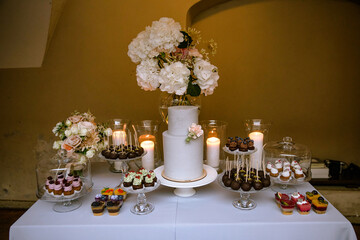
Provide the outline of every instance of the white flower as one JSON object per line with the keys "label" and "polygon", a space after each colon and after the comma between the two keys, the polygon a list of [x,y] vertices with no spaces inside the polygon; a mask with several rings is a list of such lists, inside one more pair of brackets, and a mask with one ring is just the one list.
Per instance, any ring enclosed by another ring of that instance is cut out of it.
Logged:
{"label": "white flower", "polygon": [[85,121],[81,121],[83,122],[79,122],[78,125],[79,130],[84,129],[88,130],[89,131],[95,130],[96,128],[96,124],[95,124],[91,122]]}
{"label": "white flower", "polygon": [[54,141],[53,145],[53,149],[56,149],[57,150],[61,148],[62,142],[63,141]]}
{"label": "white flower", "polygon": [[75,134],[75,135],[79,133],[79,129],[77,124],[75,124],[71,126],[70,131],[73,133],[71,134]]}
{"label": "white flower", "polygon": [[162,18],[158,21],[154,21],[151,27],[147,27],[144,31],[140,32],[134,40],[129,44],[128,49],[128,55],[134,63],[139,63],[139,62],[148,58],[152,58],[158,56],[160,52],[171,52],[175,51],[179,43],[183,41],[183,35],[180,31],[181,29],[181,25],[170,18]]}
{"label": "white flower", "polygon": [[104,133],[105,133],[106,136],[112,136],[112,129],[111,128],[107,128]]}
{"label": "white flower", "polygon": [[195,62],[194,69],[194,74],[196,75],[197,79],[196,83],[198,84],[203,92],[206,96],[212,94],[214,90],[218,85],[217,81],[218,81],[219,77],[217,69],[214,65],[210,64],[209,62],[202,59],[197,58]]}
{"label": "white flower", "polygon": [[152,91],[156,90],[159,86],[159,78],[160,80],[159,72],[160,70],[157,63],[157,60],[153,59],[145,59],[147,60],[143,60],[139,65],[138,64],[136,70],[137,82],[140,87],[146,91]]}
{"label": "white flower", "polygon": [[81,155],[79,161],[79,163],[86,163],[86,157],[83,155]]}
{"label": "white flower", "polygon": [[65,123],[65,125],[69,127],[70,125],[71,127],[72,123],[68,118]]}
{"label": "white flower", "polygon": [[86,153],[86,157],[89,158],[91,158],[95,155],[95,151],[93,150],[88,150]]}
{"label": "white flower", "polygon": [[184,41],[183,35],[180,31],[182,26],[177,22],[173,21],[175,20],[171,18],[162,17],[159,21],[154,21],[151,27],[146,29],[150,32],[149,36],[149,40],[154,49],[158,49],[161,52],[171,52],[175,51],[180,42]]}
{"label": "white flower", "polygon": [[52,132],[57,136],[58,132],[62,126],[62,122],[58,122],[54,128],[53,128]]}
{"label": "white flower", "polygon": [[190,71],[185,65],[180,62],[174,62],[176,63],[166,64],[165,66],[162,70],[161,68],[160,74],[161,78],[159,80],[160,85],[160,89],[161,91],[165,91],[169,93],[174,93],[178,95],[182,95],[186,92],[189,80]]}
{"label": "white flower", "polygon": [[72,133],[72,131],[70,130],[65,130],[65,132],[64,133],[66,137],[69,137]]}
{"label": "white flower", "polygon": [[88,132],[89,131],[85,128],[81,128],[79,132],[79,135],[82,136],[86,136]]}

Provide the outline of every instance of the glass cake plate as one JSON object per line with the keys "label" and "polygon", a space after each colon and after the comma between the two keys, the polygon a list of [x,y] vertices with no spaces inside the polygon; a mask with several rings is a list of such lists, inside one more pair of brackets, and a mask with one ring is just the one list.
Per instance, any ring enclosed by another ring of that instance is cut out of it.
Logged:
{"label": "glass cake plate", "polygon": [[[134,158],[118,159],[120,158],[114,159],[109,159],[104,157],[101,153],[101,151],[98,155],[99,158],[105,160],[109,163],[110,167],[109,169],[111,172],[118,173],[125,173],[128,171],[129,167],[127,163],[127,162],[132,161],[139,160],[144,157],[147,153],[146,149],[145,151],[144,149],[144,153],[140,156]],[[139,167],[140,169],[140,166],[136,166]]]}
{"label": "glass cake plate", "polygon": [[240,193],[240,199],[237,199],[233,201],[233,206],[236,208],[243,210],[250,210],[255,208],[257,204],[256,203],[254,200],[250,199],[250,194],[252,194],[260,192],[265,190],[269,188],[270,186],[269,187],[265,187],[260,190],[255,190],[253,187],[249,190],[251,191],[244,191],[240,188],[239,190],[233,190],[232,188],[228,187],[225,186],[222,181],[222,178],[225,173],[224,171],[223,173],[219,174],[217,178],[217,183],[223,188],[229,191],[237,193]]}
{"label": "glass cake plate", "polygon": [[153,187],[144,187],[141,189],[134,190],[132,187],[124,187],[122,183],[122,188],[129,193],[138,194],[137,198],[137,202],[130,210],[133,214],[140,215],[145,215],[150,213],[153,211],[155,207],[152,203],[148,202],[145,193],[151,192],[157,189],[161,184],[159,179],[158,178]]}

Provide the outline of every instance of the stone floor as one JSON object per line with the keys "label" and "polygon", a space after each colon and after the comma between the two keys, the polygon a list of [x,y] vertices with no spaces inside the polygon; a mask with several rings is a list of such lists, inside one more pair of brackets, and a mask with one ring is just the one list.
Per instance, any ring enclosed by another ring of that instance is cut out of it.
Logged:
{"label": "stone floor", "polygon": [[[27,210],[25,209],[0,209],[0,240],[10,239],[9,238],[9,231],[10,227],[16,220],[22,216],[22,214]],[[357,237],[360,240],[360,224],[353,224]]]}

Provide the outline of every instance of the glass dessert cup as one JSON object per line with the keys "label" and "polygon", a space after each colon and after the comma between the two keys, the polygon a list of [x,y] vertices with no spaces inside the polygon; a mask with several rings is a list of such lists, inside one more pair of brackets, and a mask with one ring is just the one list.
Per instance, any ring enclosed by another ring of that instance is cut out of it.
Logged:
{"label": "glass dessert cup", "polygon": [[230,188],[225,186],[222,181],[222,178],[225,173],[224,171],[223,173],[219,174],[217,178],[217,183],[223,188],[229,191],[238,193],[240,194],[240,198],[233,201],[233,203],[232,203],[235,208],[243,210],[250,210],[254,209],[257,205],[255,201],[252,199],[250,199],[250,195],[264,190],[268,189],[268,187],[265,187],[260,190],[254,190],[253,186],[250,190],[251,191],[243,191],[242,189],[236,190],[234,190]]}
{"label": "glass dessert cup", "polygon": [[153,187],[144,187],[141,189],[135,190],[131,187],[126,187],[122,186],[123,189],[129,193],[131,193],[138,194],[137,198],[137,202],[130,210],[133,214],[140,215],[145,215],[150,213],[153,211],[155,207],[153,203],[148,202],[145,193],[151,192],[155,190],[161,185],[159,180],[158,178]]}

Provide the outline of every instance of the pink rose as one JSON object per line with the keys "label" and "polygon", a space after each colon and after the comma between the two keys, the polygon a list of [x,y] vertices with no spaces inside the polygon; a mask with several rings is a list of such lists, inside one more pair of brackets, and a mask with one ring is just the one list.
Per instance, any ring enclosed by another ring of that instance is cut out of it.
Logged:
{"label": "pink rose", "polygon": [[83,117],[80,115],[73,115],[75,116],[71,116],[67,119],[69,120],[73,123],[77,123],[83,120]]}
{"label": "pink rose", "polygon": [[62,149],[64,149],[68,151],[72,151],[81,144],[82,140],[78,135],[71,135],[70,137],[66,138],[63,142],[62,147],[61,145]]}
{"label": "pink rose", "polygon": [[79,123],[78,122],[78,127],[81,129],[85,129],[89,130],[89,131],[97,129],[96,128],[96,124],[92,123],[93,122],[84,121]]}
{"label": "pink rose", "polygon": [[189,56],[198,57],[202,58],[203,57],[198,50],[199,49],[194,48],[190,49],[189,50],[189,54],[188,52]]}

